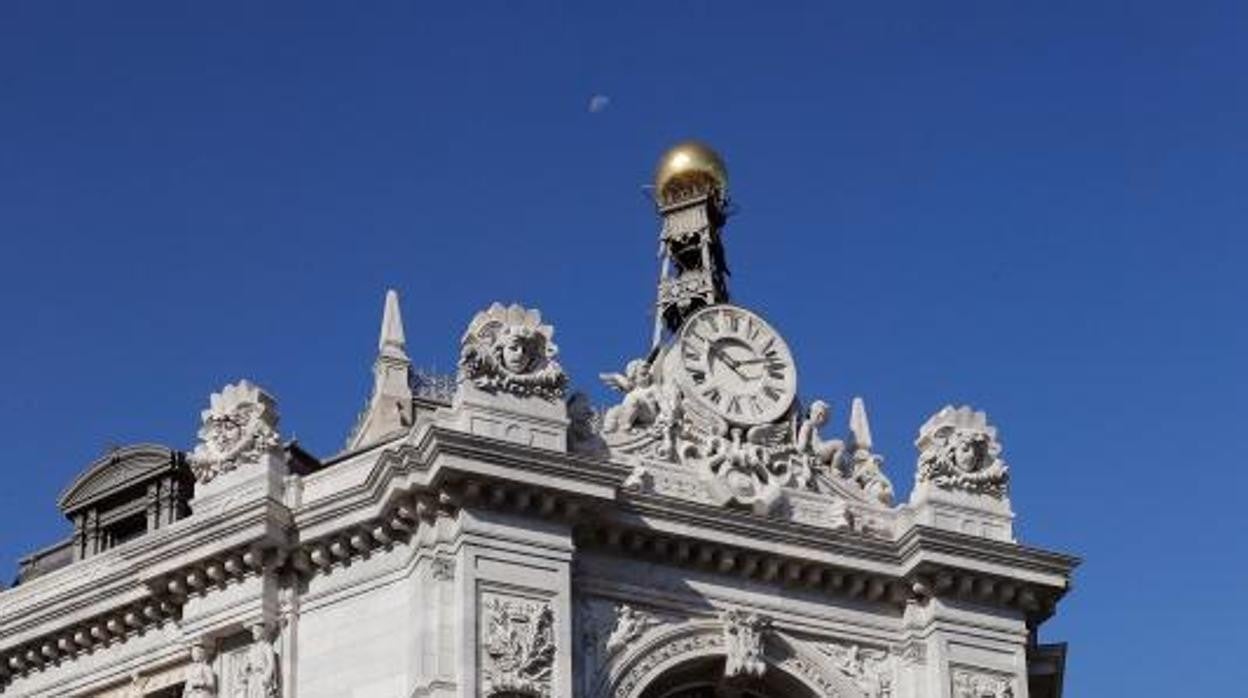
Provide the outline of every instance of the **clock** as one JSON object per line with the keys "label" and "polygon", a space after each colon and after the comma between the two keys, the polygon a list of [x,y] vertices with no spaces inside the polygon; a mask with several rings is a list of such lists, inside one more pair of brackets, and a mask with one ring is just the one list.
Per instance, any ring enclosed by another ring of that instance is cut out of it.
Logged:
{"label": "clock", "polygon": [[686,320],[679,332],[675,348],[677,353],[677,380],[681,383],[685,393],[731,423],[746,425],[772,422],[784,415],[792,405],[796,392],[796,368],[788,346],[776,331],[758,315],[734,305],[718,304],[698,310]]}

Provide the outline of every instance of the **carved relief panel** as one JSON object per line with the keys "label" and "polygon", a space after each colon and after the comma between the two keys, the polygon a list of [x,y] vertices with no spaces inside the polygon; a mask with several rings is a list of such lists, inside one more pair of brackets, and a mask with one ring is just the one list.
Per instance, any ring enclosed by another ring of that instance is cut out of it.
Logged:
{"label": "carved relief panel", "polygon": [[482,696],[522,695],[549,698],[552,694],[552,681],[556,652],[554,609],[549,601],[486,592],[481,595],[480,632],[480,657]]}

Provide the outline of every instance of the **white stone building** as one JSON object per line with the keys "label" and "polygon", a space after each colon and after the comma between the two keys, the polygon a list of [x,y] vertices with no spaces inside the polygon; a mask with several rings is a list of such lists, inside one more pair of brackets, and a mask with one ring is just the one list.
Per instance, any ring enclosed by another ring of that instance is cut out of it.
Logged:
{"label": "white stone building", "polygon": [[1017,543],[1000,440],[983,413],[964,406],[939,409],[918,429],[915,485],[903,502],[880,469],[862,399],[837,399],[849,421],[841,433],[827,402],[798,400],[797,369],[782,336],[754,311],[730,303],[720,234],[727,213],[727,173],[715,152],[692,142],[670,150],[660,163],[655,187],[662,255],[652,352],[601,378],[621,392],[618,403],[601,413],[569,387],[550,328],[534,310],[496,304],[473,317],[462,338],[458,376],[442,381],[415,374],[408,358],[396,295],[387,294],[373,395],[341,454],[321,460],[281,438],[276,399],[245,380],[212,395],[192,452],[145,444],[119,449],[94,463],[69,486],[59,505],[74,528],[66,542],[25,558],[16,585],[0,594],[0,694],[7,696],[249,698],[411,698],[421,696],[565,698],[838,697],[845,698],[1048,698],[1060,696],[1065,646],[1039,645],[1036,632],[1069,587],[1076,559]]}

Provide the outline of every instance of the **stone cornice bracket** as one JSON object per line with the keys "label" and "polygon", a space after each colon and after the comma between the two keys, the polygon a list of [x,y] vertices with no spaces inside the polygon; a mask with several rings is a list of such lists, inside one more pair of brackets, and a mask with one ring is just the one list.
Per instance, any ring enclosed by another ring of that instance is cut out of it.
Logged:
{"label": "stone cornice bracket", "polygon": [[248,577],[261,574],[266,570],[276,569],[286,560],[286,553],[275,546],[252,544],[185,565],[176,570],[162,574],[148,581],[147,585],[153,595],[169,599],[180,607],[189,597],[202,596],[227,587]]}
{"label": "stone cornice bracket", "polygon": [[1021,611],[1031,625],[1035,625],[1052,616],[1059,601],[1069,587],[1054,587],[998,577],[994,575],[967,571],[939,570],[917,575],[912,585],[911,602],[923,607],[931,598],[952,599],[967,603]]}
{"label": "stone cornice bracket", "polygon": [[732,575],[759,582],[825,593],[834,596],[888,604],[900,609],[908,596],[908,585],[903,578],[863,571],[855,571],[812,560],[744,548],[710,540],[696,540],[655,531],[650,529],[608,524],[597,524],[588,520],[573,531],[578,548],[605,548],[614,554],[726,575]]}
{"label": "stone cornice bracket", "polygon": [[0,648],[0,693],[14,677],[24,676],[74,660],[101,647],[124,642],[128,639],[180,617],[181,604],[176,598],[152,596],[120,607],[27,642],[15,646]]}

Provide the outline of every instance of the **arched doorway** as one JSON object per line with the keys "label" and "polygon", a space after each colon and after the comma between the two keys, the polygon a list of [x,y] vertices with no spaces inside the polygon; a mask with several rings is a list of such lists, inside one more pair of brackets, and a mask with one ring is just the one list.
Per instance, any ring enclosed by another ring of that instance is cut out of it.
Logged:
{"label": "arched doorway", "polygon": [[816,694],[802,682],[777,667],[769,667],[762,677],[724,680],[725,659],[721,656],[705,656],[692,659],[672,667],[650,682],[641,693],[639,698],[819,698]]}

